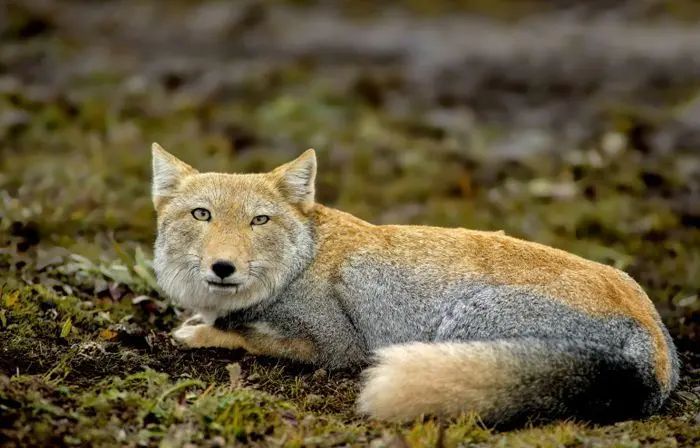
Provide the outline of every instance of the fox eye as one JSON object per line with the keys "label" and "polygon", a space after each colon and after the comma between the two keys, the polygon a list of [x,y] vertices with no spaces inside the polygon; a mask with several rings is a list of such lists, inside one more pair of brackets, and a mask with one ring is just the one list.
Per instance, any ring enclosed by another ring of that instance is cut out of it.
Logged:
{"label": "fox eye", "polygon": [[262,225],[268,222],[269,221],[269,217],[265,215],[258,215],[253,218],[251,222],[251,225]]}
{"label": "fox eye", "polygon": [[211,218],[211,214],[209,210],[202,208],[197,208],[192,211],[192,213],[193,217],[198,220],[201,221],[209,221]]}

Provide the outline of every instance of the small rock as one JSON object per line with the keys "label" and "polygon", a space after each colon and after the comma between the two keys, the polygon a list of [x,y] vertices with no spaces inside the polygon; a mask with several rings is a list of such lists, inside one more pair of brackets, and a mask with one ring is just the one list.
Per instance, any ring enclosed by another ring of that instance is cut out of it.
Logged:
{"label": "small rock", "polygon": [[7,135],[20,131],[26,127],[30,122],[30,115],[25,111],[17,109],[8,109],[0,115],[0,131]]}
{"label": "small rock", "polygon": [[577,191],[575,184],[568,182],[551,182],[545,179],[535,179],[529,183],[529,189],[530,193],[537,197],[547,197],[561,199],[571,198],[576,195]]}
{"label": "small rock", "polygon": [[676,306],[681,307],[688,307],[693,305],[698,299],[698,295],[696,293],[695,295],[691,295],[686,297],[682,299],[677,302]]}
{"label": "small rock", "polygon": [[314,415],[307,415],[301,420],[302,425],[309,426],[313,425],[314,421],[315,423],[317,419]]}
{"label": "small rock", "polygon": [[320,403],[324,400],[323,399],[320,395],[314,394],[308,394],[306,397],[306,403],[311,405]]}
{"label": "small rock", "polygon": [[328,376],[328,374],[326,370],[322,368],[320,368],[313,373],[312,378],[313,380],[317,382],[326,381]]}
{"label": "small rock", "polygon": [[229,373],[229,381],[232,388],[238,388],[242,386],[242,370],[240,364],[236,363],[231,363],[226,366],[226,368]]}
{"label": "small rock", "polygon": [[248,2],[240,2],[237,8],[232,8],[230,3],[226,2],[210,2],[205,4],[194,10],[186,24],[187,31],[194,33],[205,34],[209,36],[216,36],[223,38],[227,35],[235,35],[247,29],[253,28],[265,20],[266,16],[266,11],[261,2],[252,1]]}
{"label": "small rock", "polygon": [[38,104],[45,104],[58,102],[58,98],[59,94],[57,90],[47,86],[29,86],[24,90],[24,95],[25,99],[33,103]]}
{"label": "small rock", "polygon": [[601,142],[601,148],[606,154],[610,156],[614,156],[618,155],[622,151],[623,151],[627,143],[626,136],[620,133],[614,132],[609,132],[604,135]]}
{"label": "small rock", "polygon": [[220,436],[215,436],[211,441],[211,446],[214,447],[218,448],[226,446],[226,440],[224,437]]}
{"label": "small rock", "polygon": [[387,445],[386,441],[380,438],[379,439],[375,439],[370,442],[369,447],[370,448],[385,448]]}
{"label": "small rock", "polygon": [[114,301],[118,301],[126,292],[127,291],[125,287],[118,283],[111,283],[108,288],[110,296]]}
{"label": "small rock", "polygon": [[475,129],[475,116],[469,109],[436,109],[429,112],[426,117],[426,121],[433,126],[445,129],[451,134],[464,135],[470,134]]}
{"label": "small rock", "polygon": [[47,250],[39,249],[37,252],[37,261],[35,267],[37,271],[42,271],[51,266],[55,266],[59,265],[63,263],[67,255],[67,251],[62,248],[56,248]]}
{"label": "small rock", "polygon": [[137,95],[147,93],[149,88],[149,80],[145,75],[137,74],[127,79],[124,83],[124,90],[129,94]]}
{"label": "small rock", "polygon": [[94,358],[97,356],[106,354],[106,350],[102,344],[97,342],[85,342],[80,344],[78,350],[77,354],[83,357],[88,358]]}
{"label": "small rock", "polygon": [[533,129],[513,133],[502,140],[492,145],[490,153],[497,160],[519,160],[550,152],[555,146],[553,139],[551,135],[543,131]]}
{"label": "small rock", "polygon": [[17,93],[21,89],[22,85],[21,81],[17,78],[10,76],[2,76],[0,79],[0,94],[6,94]]}
{"label": "small rock", "polygon": [[295,415],[292,413],[288,411],[284,411],[281,415],[282,421],[287,424],[291,426],[297,426],[299,423]]}

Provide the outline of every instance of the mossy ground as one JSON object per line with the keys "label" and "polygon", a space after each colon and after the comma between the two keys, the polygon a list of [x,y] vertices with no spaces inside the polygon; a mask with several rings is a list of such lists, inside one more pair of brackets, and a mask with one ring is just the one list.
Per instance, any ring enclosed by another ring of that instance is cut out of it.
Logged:
{"label": "mossy ground", "polygon": [[[574,144],[555,133],[544,135],[555,149],[510,153],[507,157],[494,149],[509,133],[509,128],[479,121],[466,106],[392,104],[397,97],[411,99],[412,91],[396,87],[402,68],[357,65],[330,72],[314,65],[313,56],[249,63],[243,77],[231,70],[235,83],[208,88],[194,58],[186,70],[166,68],[143,74],[122,69],[130,60],[119,58],[139,45],[79,28],[94,18],[75,16],[78,31],[71,33],[44,11],[17,7],[2,31],[0,55],[0,403],[0,442],[5,446],[233,446],[342,446],[698,446],[700,435],[700,155],[687,146],[658,151],[648,138],[650,124],[640,121],[640,110],[599,114],[597,131]],[[510,234],[550,244],[626,270],[641,282],[657,305],[683,354],[684,368],[681,386],[658,417],[599,427],[571,422],[501,433],[485,428],[470,416],[443,422],[428,420],[406,425],[388,425],[361,419],[352,412],[357,387],[356,372],[330,372],[226,350],[186,350],[175,345],[168,335],[182,314],[159,295],[150,263],[155,220],[149,196],[150,144],[153,140],[202,170],[253,171],[269,169],[313,146],[319,155],[318,200],[377,223],[413,223],[504,230]],[[688,94],[672,97],[659,111],[664,114],[698,95],[693,80],[674,89]],[[66,62],[81,52],[96,63],[65,76]],[[132,19],[115,17],[111,26],[128,23]],[[498,1],[496,15],[509,3]]]}

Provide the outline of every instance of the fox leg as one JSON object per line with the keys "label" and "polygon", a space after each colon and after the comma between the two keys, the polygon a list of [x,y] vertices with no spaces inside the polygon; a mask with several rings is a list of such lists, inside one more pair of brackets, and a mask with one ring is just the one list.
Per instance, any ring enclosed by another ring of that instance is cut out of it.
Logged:
{"label": "fox leg", "polygon": [[231,349],[246,349],[247,345],[245,339],[239,334],[235,332],[219,330],[207,323],[198,323],[190,326],[186,322],[173,332],[173,338],[188,347],[192,348],[215,347]]}
{"label": "fox leg", "polygon": [[243,349],[251,354],[257,355],[291,359],[303,362],[314,362],[318,356],[314,344],[310,341],[298,338],[286,338],[278,334],[266,325],[260,324],[251,324],[242,331],[230,330],[222,330],[215,327],[200,315],[196,315],[186,321],[173,332],[173,338],[188,347],[195,348],[213,347],[231,349]]}
{"label": "fox leg", "polygon": [[240,336],[234,332],[222,332],[213,327],[213,318],[203,313],[198,313],[185,320],[172,334],[173,338],[178,342],[190,348],[213,347],[217,347],[233,349],[245,348],[244,341]]}

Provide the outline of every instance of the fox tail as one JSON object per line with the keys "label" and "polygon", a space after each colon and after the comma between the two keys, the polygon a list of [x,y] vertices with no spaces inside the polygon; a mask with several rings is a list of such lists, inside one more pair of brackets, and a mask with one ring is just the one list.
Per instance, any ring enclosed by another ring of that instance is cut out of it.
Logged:
{"label": "fox tail", "polygon": [[655,376],[652,362],[641,354],[627,353],[623,349],[585,342],[526,338],[522,339],[466,342],[412,343],[387,347],[376,351],[376,364],[363,372],[364,386],[357,400],[358,412],[380,420],[406,421],[429,415],[447,417],[461,413],[475,412],[486,425],[505,426],[570,418],[593,422],[609,422],[642,417],[658,410],[670,393],[669,387],[662,387]]}

